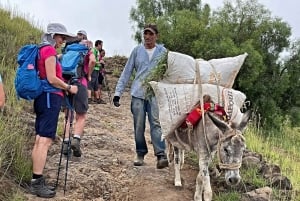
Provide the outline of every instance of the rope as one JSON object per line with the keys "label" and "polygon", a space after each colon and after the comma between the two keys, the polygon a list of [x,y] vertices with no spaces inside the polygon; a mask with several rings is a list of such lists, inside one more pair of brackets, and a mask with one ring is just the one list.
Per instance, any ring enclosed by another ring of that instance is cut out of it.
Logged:
{"label": "rope", "polygon": [[208,140],[207,135],[205,123],[204,112],[204,110],[203,95],[202,88],[200,72],[200,68],[198,60],[196,58],[195,62],[196,64],[195,68],[196,66],[196,82],[198,82],[198,85],[199,89],[198,87],[200,98],[200,103],[202,116],[203,130],[205,140],[208,153],[212,160],[212,158],[211,149],[210,149]]}
{"label": "rope", "polygon": [[218,79],[217,72],[213,64],[209,63],[211,64],[214,75],[215,85],[216,83],[217,88],[218,102],[218,104],[222,104],[219,102],[221,102],[220,97],[220,86],[219,88],[220,84],[220,79]]}
{"label": "rope", "polygon": [[191,136],[193,132],[193,125],[191,123],[187,122],[187,126],[188,128],[187,132],[188,136],[189,144],[192,148],[193,142],[192,144]]}
{"label": "rope", "polygon": [[236,132],[232,134],[222,138],[219,137],[218,146],[218,156],[217,154],[218,158],[219,164],[220,169],[233,170],[239,169],[241,167],[242,163],[243,162],[235,163],[226,164],[221,161],[220,153],[222,141],[223,143],[227,138],[234,137],[240,137],[244,142],[245,140],[245,139],[243,135],[241,134],[237,134]]}

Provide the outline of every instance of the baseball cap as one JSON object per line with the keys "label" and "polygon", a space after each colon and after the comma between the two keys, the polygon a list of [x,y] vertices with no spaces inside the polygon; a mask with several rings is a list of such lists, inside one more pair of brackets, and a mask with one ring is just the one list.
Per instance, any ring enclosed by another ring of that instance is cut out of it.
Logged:
{"label": "baseball cap", "polygon": [[77,33],[77,34],[81,34],[86,36],[87,38],[87,32],[83,30],[79,30]]}
{"label": "baseball cap", "polygon": [[158,32],[157,25],[153,24],[148,24],[144,26],[144,32],[147,31],[149,31],[153,33],[154,34],[158,34]]}

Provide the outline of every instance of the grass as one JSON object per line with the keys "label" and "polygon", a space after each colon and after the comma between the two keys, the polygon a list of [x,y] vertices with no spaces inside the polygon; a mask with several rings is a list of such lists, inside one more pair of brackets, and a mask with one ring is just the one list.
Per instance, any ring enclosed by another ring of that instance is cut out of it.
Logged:
{"label": "grass", "polygon": [[17,66],[16,60],[16,56],[20,47],[28,43],[36,42],[40,40],[41,30],[31,23],[24,19],[24,16],[19,17],[16,11],[11,12],[6,9],[0,9],[1,24],[0,27],[0,37],[2,42],[0,45],[1,52],[0,53],[0,72],[2,76],[6,98],[6,103],[4,108],[0,115],[0,179],[0,184],[2,184],[0,194],[0,200],[19,200],[19,196],[15,195],[16,189],[9,185],[5,185],[8,180],[20,185],[29,181],[31,177],[31,163],[29,151],[32,145],[28,143],[30,137],[30,133],[35,132],[24,124],[24,118],[30,118],[25,114],[26,108],[30,107],[31,103],[23,101],[17,99],[14,87],[14,79]]}
{"label": "grass", "polygon": [[240,194],[236,192],[231,192],[233,193],[221,193],[214,195],[214,201],[239,201],[240,199]]}
{"label": "grass", "polygon": [[267,135],[263,135],[261,131],[258,130],[252,126],[250,126],[245,134],[247,141],[247,145],[249,149],[255,152],[263,154],[264,159],[270,163],[279,165],[281,169],[282,174],[290,179],[292,184],[295,191],[300,191],[300,177],[299,173],[300,169],[300,134],[299,129],[295,128],[290,128],[289,126],[285,126],[280,134],[271,133]]}

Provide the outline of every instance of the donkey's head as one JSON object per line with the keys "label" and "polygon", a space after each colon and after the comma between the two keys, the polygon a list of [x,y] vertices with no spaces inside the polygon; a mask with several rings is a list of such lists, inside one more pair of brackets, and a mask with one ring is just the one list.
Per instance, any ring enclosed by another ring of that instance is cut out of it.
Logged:
{"label": "donkey's head", "polygon": [[220,120],[216,117],[209,113],[209,116],[216,126],[221,130],[223,134],[219,138],[218,145],[218,149],[219,165],[221,169],[225,170],[225,180],[228,185],[237,185],[240,181],[241,178],[239,172],[239,168],[241,167],[243,154],[246,147],[245,140],[242,134],[243,130],[245,129],[248,122],[250,118],[250,111],[245,112],[241,121],[238,125],[230,125],[225,122]]}

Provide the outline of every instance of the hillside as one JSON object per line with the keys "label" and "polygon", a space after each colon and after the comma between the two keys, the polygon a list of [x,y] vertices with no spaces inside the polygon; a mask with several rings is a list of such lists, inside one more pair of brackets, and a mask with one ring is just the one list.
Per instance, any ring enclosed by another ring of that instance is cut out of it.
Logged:
{"label": "hillside", "polygon": [[[134,155],[133,126],[130,110],[130,102],[129,87],[121,99],[121,107],[117,108],[110,104],[102,105],[90,105],[87,124],[82,142],[83,156],[80,161],[71,157],[68,169],[68,177],[65,195],[64,191],[65,165],[67,159],[63,158],[57,195],[54,199],[46,200],[82,200],[115,201],[147,201],[192,200],[195,189],[195,179],[198,172],[197,161],[192,153],[187,154],[185,164],[182,171],[183,187],[179,189],[173,186],[174,171],[172,165],[168,168],[161,170],[155,168],[155,159],[149,137],[149,127],[146,132],[149,148],[149,153],[146,157],[146,165],[142,167],[133,167],[132,162]],[[41,31],[22,18],[18,17],[12,18],[9,12],[0,10],[0,15],[2,20],[0,37],[4,43],[0,44],[3,50],[0,54],[1,61],[0,72],[4,79],[7,98],[7,104],[1,116],[0,127],[0,177],[0,200],[44,200],[28,194],[28,182],[31,176],[30,157],[34,135],[34,116],[31,105],[17,100],[13,86],[16,63],[15,55],[20,47],[29,42],[37,42],[40,37]],[[258,192],[270,193],[269,187],[263,191],[263,186],[271,186],[275,189],[273,193],[283,201],[291,200],[298,201],[293,199],[289,190],[291,186],[289,179],[281,175],[279,167],[267,163],[260,154],[248,152],[244,157],[252,160],[253,169],[242,168],[243,182],[238,186],[231,188],[224,184],[224,176],[216,174],[212,168],[212,183],[215,201],[232,201],[247,197],[245,193],[258,189]],[[50,150],[46,166],[45,175],[50,184],[54,184],[56,180],[60,153],[62,126],[64,119],[63,113],[61,113],[60,124],[58,131],[58,136]],[[118,75],[122,70],[127,58],[115,56],[107,59],[107,78],[110,91],[113,94]],[[108,90],[104,92],[104,99],[109,102]],[[282,154],[286,154],[285,150],[281,150]],[[3,197],[9,194],[11,198]]]}
{"label": "hillside", "polygon": [[[193,154],[188,154],[182,172],[183,188],[177,188],[173,185],[174,181],[174,170],[172,165],[168,168],[160,170],[156,169],[156,159],[153,154],[153,148],[150,141],[149,134],[149,127],[147,127],[146,134],[148,141],[149,152],[145,159],[145,166],[139,167],[134,167],[132,161],[135,154],[133,135],[133,126],[130,110],[130,100],[129,87],[120,100],[121,105],[118,109],[111,104],[91,104],[88,114],[88,118],[82,143],[83,155],[81,159],[74,157],[71,158],[68,166],[66,190],[64,195],[64,186],[66,158],[63,157],[59,183],[55,199],[44,199],[57,201],[70,200],[119,201],[174,201],[193,200],[193,196],[195,189],[195,179],[198,173],[197,163],[193,158]],[[56,181],[59,161],[60,157],[62,125],[64,118],[63,113],[61,113],[59,135],[50,150],[48,155],[48,159],[45,170],[45,176],[50,184],[54,185]],[[211,172],[213,189],[215,196],[219,194],[238,193],[235,197],[245,197],[244,193],[254,190],[256,188],[255,184],[248,183],[246,178],[239,186],[232,188],[228,187],[224,181],[224,175],[216,176],[215,172]],[[125,64],[127,58],[119,57],[114,57],[114,59],[108,58],[107,62],[108,72],[113,72],[113,69],[117,69]],[[109,103],[109,93],[113,93],[117,78],[112,73],[108,73],[107,78],[110,91],[103,91],[104,99]],[[29,194],[25,185],[23,197],[24,195],[28,201],[37,201],[44,200]],[[25,121],[33,126],[34,117],[34,113],[28,113]],[[32,132],[32,136],[30,141],[33,142],[34,137]],[[217,198],[224,201],[229,198]]]}

